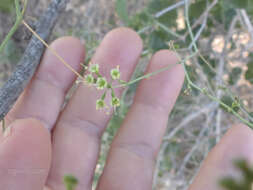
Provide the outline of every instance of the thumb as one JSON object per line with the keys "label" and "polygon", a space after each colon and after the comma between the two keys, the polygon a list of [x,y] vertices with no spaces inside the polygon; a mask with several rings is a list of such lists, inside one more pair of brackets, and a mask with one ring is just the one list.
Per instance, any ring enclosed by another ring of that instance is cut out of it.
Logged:
{"label": "thumb", "polygon": [[42,123],[34,119],[21,119],[23,120],[18,120],[12,123],[0,137],[0,179],[1,189],[5,190],[9,189],[14,190],[42,190],[46,180],[49,170],[51,159],[51,149],[50,134],[48,130],[44,127]]}

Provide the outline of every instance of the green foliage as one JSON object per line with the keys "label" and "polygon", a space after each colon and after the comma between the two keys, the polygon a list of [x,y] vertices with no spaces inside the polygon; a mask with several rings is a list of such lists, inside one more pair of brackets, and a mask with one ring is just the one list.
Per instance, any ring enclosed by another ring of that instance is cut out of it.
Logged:
{"label": "green foliage", "polygon": [[253,83],[253,53],[251,53],[249,57],[250,59],[249,63],[247,65],[247,70],[245,74],[245,79],[248,80],[252,85]]}
{"label": "green foliage", "polygon": [[11,63],[16,64],[20,58],[22,54],[20,48],[19,49],[13,40],[9,40],[3,52],[3,56],[8,59]]}
{"label": "green foliage", "polygon": [[[152,14],[154,14],[172,5],[178,1],[174,0],[150,0],[148,7],[148,12]],[[174,27],[176,26],[176,21],[178,14],[177,16],[177,11],[176,9],[169,12],[168,12],[159,18],[158,19],[159,22],[167,26]]]}
{"label": "green foliage", "polygon": [[223,0],[226,2],[224,3],[231,4],[233,7],[242,9],[247,7],[248,6],[248,2],[250,1],[247,0]]}
{"label": "green foliage", "polygon": [[[226,30],[228,29],[231,23],[231,22],[236,14],[236,8],[231,2],[230,4],[230,0],[222,0],[217,3],[217,4],[210,12],[213,17],[219,22],[223,24],[224,24]],[[209,27],[211,26],[209,25],[208,25]]]}
{"label": "green foliage", "polygon": [[117,14],[122,21],[127,24],[129,21],[128,12],[127,5],[127,1],[125,0],[117,0],[116,2],[115,9]]}
{"label": "green foliage", "polygon": [[190,7],[189,8],[189,14],[190,20],[196,19],[200,17],[198,16],[202,16],[200,15],[205,11],[206,7],[206,0],[199,0],[194,3],[191,3]]}
{"label": "green foliage", "polygon": [[169,49],[168,44],[165,43],[168,41],[168,37],[167,33],[164,32],[160,30],[156,30],[154,31],[150,34],[149,42],[149,46],[150,48],[153,52],[163,49]]}
{"label": "green foliage", "polygon": [[238,81],[240,78],[242,73],[242,69],[239,67],[235,67],[235,69],[234,67],[229,75],[229,81],[228,81],[230,85],[235,85]]}
{"label": "green foliage", "polygon": [[[233,100],[231,96],[224,95],[221,99],[221,101],[232,109],[237,112],[239,111],[239,105],[237,101]],[[225,110],[223,111],[230,112],[230,110],[228,110],[222,105],[219,106],[223,109]]]}
{"label": "green foliage", "polygon": [[222,187],[227,190],[251,190],[253,181],[253,168],[249,165],[247,161],[243,160],[239,160],[234,163],[234,164],[238,170],[239,169],[242,174],[242,180],[238,181],[232,177],[227,177],[221,180],[220,183],[221,187]]}
{"label": "green foliage", "polygon": [[7,35],[4,39],[0,46],[0,54],[3,51],[6,45],[13,35],[21,23],[25,12],[26,10],[27,4],[27,0],[24,0],[23,9],[20,8],[19,0],[14,0],[15,4],[16,16],[16,20],[14,24],[11,29]]}
{"label": "green foliage", "polygon": [[138,13],[131,18],[129,22],[129,27],[130,27],[137,31],[145,27],[145,26],[149,26],[149,25],[153,24],[153,19],[149,13],[145,10],[142,10],[144,11]]}
{"label": "green foliage", "polygon": [[253,1],[251,0],[222,0],[224,1],[224,5],[228,5],[233,8],[238,9],[245,9],[249,12],[248,13],[253,15]]}
{"label": "green foliage", "polygon": [[233,8],[224,8],[224,21],[225,29],[228,30],[233,19],[236,15],[236,10]]}
{"label": "green foliage", "polygon": [[14,0],[1,0],[0,3],[0,11],[5,12],[11,12],[14,8]]}
{"label": "green foliage", "polygon": [[[199,58],[198,57],[198,61],[203,70],[203,72],[207,75],[209,79],[211,79],[216,76],[216,73],[211,70],[210,68],[203,59]],[[215,68],[216,66],[216,60],[212,59],[210,59],[210,58],[206,56],[207,57],[204,57],[208,62],[212,68]]]}
{"label": "green foliage", "polygon": [[74,190],[76,187],[78,183],[78,181],[74,176],[70,175],[66,175],[65,177],[64,175],[64,182],[66,189],[67,190]]}
{"label": "green foliage", "polygon": [[251,0],[249,0],[248,5],[246,9],[248,13],[252,16],[253,16],[253,1]]}

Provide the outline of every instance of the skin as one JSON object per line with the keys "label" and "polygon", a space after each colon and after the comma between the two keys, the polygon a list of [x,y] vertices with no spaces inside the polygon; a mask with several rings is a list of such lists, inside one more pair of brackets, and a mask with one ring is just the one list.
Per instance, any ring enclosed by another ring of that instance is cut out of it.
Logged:
{"label": "skin", "polygon": [[[33,79],[12,110],[6,117],[6,122],[9,127],[8,133],[0,135],[0,182],[2,190],[42,190],[46,186],[52,190],[65,190],[62,181],[64,175],[71,174],[78,178],[80,182],[76,190],[91,190],[92,181],[98,157],[101,141],[101,137],[111,116],[112,110],[109,115],[95,109],[95,100],[101,96],[101,92],[81,84],[74,93],[66,106],[62,109],[64,97],[76,78],[74,74],[70,71],[54,56],[46,50],[39,69]],[[171,65],[171,69],[140,82],[133,104],[128,113],[111,146],[104,171],[99,181],[97,190],[152,190],[152,180],[155,162],[166,128],[168,116],[173,107],[181,89],[184,79],[184,72],[182,66],[178,64],[175,54],[167,50],[161,50],[151,58],[147,71],[149,73],[166,66]],[[189,190],[219,190],[216,180],[225,175],[237,175],[230,160],[243,157],[253,161],[253,132],[244,125],[236,125],[229,130],[217,146],[212,150],[203,164],[197,177],[191,186]],[[118,28],[107,34],[93,57],[93,62],[100,64],[101,71],[107,78],[111,68],[119,65],[122,73],[122,79],[128,81],[140,57],[142,50],[142,42],[139,36],[132,30],[125,28]],[[52,42],[51,47],[60,55],[78,72],[81,68],[80,63],[85,57],[84,45],[77,39],[70,37],[65,37]],[[119,97],[123,89],[116,89]]]}

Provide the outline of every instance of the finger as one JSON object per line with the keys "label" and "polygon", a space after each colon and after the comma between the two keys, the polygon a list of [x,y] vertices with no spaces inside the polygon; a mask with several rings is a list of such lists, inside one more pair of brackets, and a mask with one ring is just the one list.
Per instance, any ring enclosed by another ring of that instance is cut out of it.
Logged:
{"label": "finger", "polygon": [[184,72],[182,66],[177,64],[177,59],[174,54],[167,50],[163,50],[155,54],[152,59],[147,72],[150,73],[156,71],[169,65],[171,65],[170,69],[141,82],[140,86],[138,87],[136,97],[133,104],[112,144],[107,163],[101,178],[97,190],[115,190],[119,189],[124,190],[132,189],[145,190],[152,189],[152,176],[156,157],[165,131],[169,113],[171,110],[177,98],[184,80]]}
{"label": "finger", "polygon": [[[78,187],[77,190],[91,189],[93,175],[96,164],[99,151],[100,142],[100,138],[110,118],[104,111],[101,112],[96,109],[96,101],[102,94],[93,88],[81,84],[78,89],[70,101],[60,118],[53,135],[53,147],[54,155],[51,172],[49,177],[48,184],[53,190],[63,190],[62,179],[64,175],[71,174],[77,177],[81,183]],[[108,79],[111,69],[119,65],[122,75],[122,80],[128,80],[138,60],[142,50],[142,43],[140,37],[132,30],[125,28],[121,28],[112,31],[104,38],[93,59],[93,62],[100,64],[102,75]],[[118,89],[117,93],[119,96],[120,92]]]}
{"label": "finger", "polygon": [[238,159],[245,159],[252,164],[253,162],[253,155],[252,151],[253,147],[253,131],[247,127],[243,125],[238,125],[233,127],[227,132],[218,145],[216,145],[214,149],[209,153],[201,168],[199,173],[190,187],[189,190],[203,190],[201,189],[210,190],[221,190],[221,187],[219,186],[219,182],[222,178],[230,176],[235,176],[239,177],[239,173],[233,165],[234,161]]}
{"label": "finger", "polygon": [[[48,49],[44,55],[41,65],[38,70],[38,71],[31,82],[28,87],[19,99],[12,110],[6,117],[7,121],[7,125],[17,119],[31,117],[41,120],[48,129],[52,129],[55,123],[62,105],[66,93],[76,77],[69,69],[64,66]],[[65,37],[59,39],[52,43],[51,48],[55,50],[68,63],[76,70],[80,70],[80,64],[84,58],[84,48],[80,41],[74,38],[70,37]]]}
{"label": "finger", "polygon": [[11,124],[10,129],[9,127],[6,134],[5,132],[5,137],[1,137],[0,144],[0,179],[1,189],[6,190],[18,190],[22,189],[29,190],[42,190],[45,184],[46,179],[49,171],[51,159],[51,143],[50,136],[49,132],[45,128],[38,120],[32,119],[24,119],[22,120],[18,120]]}

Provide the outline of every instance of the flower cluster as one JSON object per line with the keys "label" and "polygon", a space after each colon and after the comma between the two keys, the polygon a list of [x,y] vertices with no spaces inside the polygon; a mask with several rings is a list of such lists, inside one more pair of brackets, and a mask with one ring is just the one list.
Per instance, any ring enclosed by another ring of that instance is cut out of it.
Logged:
{"label": "flower cluster", "polygon": [[110,90],[111,98],[110,106],[114,108],[114,109],[120,106],[120,100],[117,96],[116,98],[114,90],[112,83],[113,85],[113,82],[117,82],[122,83],[122,80],[120,80],[121,75],[119,66],[115,67],[116,68],[111,69],[110,74],[110,80],[107,80],[100,72],[100,68],[98,64],[90,63],[89,63],[88,67],[84,66],[84,69],[85,67],[87,73],[84,77],[84,83],[88,85],[89,86],[93,86],[97,88],[99,90],[104,90],[104,92],[102,96],[96,102],[96,109],[99,110],[103,109],[108,107],[105,102],[106,95],[107,95]]}

